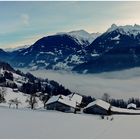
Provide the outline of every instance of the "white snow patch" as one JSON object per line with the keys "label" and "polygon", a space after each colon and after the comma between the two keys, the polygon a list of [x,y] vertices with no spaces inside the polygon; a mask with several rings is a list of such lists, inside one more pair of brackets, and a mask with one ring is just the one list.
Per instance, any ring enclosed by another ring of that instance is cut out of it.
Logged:
{"label": "white snow patch", "polygon": [[119,40],[120,39],[120,35],[118,35],[115,37],[110,39],[113,40]]}
{"label": "white snow patch", "polygon": [[83,30],[79,30],[75,31],[68,32],[56,33],[61,35],[65,34],[69,35],[74,38],[76,42],[82,45],[87,42],[88,43],[84,45],[88,45],[92,43],[97,37],[101,35],[101,33],[89,33]]}
{"label": "white snow patch", "polygon": [[93,57],[101,56],[99,54],[91,54],[92,58]]}

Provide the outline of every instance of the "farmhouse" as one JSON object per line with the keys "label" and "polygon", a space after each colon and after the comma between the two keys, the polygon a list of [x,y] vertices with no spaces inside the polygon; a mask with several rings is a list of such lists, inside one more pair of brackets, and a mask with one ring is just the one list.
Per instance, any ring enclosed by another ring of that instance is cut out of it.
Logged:
{"label": "farmhouse", "polygon": [[127,109],[136,109],[136,104],[132,103],[131,103],[127,105]]}
{"label": "farmhouse", "polygon": [[76,102],[74,100],[70,100],[69,97],[62,95],[56,95],[58,96],[53,96],[47,101],[46,105],[46,109],[51,110],[56,110],[64,112],[75,112],[77,108],[76,106]]}
{"label": "farmhouse", "polygon": [[80,95],[75,93],[68,95],[69,99],[75,101],[77,106],[81,106],[80,105],[82,101],[82,98],[84,98]]}
{"label": "farmhouse", "polygon": [[87,107],[85,107],[83,111],[85,112],[83,113],[94,114],[103,115],[107,115],[111,113],[110,110],[111,105],[108,103],[102,100],[98,99],[97,100],[92,102],[87,105]]}

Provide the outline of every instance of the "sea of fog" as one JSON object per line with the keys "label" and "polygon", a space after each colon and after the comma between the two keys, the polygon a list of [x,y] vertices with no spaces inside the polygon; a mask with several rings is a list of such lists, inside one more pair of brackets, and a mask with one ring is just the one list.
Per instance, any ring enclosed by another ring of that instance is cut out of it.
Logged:
{"label": "sea of fog", "polygon": [[106,72],[99,74],[81,74],[65,72],[61,71],[57,71],[41,70],[31,71],[27,69],[19,69],[23,71],[23,72],[27,72],[28,71],[34,75],[38,77],[44,78],[48,78],[50,80],[54,80],[65,86],[67,88],[74,92],[77,92],[84,95],[89,95],[93,97],[100,98],[101,98],[104,93],[108,93],[112,98],[116,98],[121,99],[121,98],[126,99],[133,97],[135,97],[139,98],[140,96],[140,68],[135,68],[127,70],[112,72]]}

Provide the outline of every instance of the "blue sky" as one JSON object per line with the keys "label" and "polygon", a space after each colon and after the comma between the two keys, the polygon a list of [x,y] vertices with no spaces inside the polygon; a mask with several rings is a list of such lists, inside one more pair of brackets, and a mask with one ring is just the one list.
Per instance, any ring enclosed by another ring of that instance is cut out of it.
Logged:
{"label": "blue sky", "polygon": [[89,32],[104,32],[114,23],[118,25],[135,24],[140,24],[140,2],[121,2],[123,1],[117,2],[94,2],[96,1],[88,2],[78,2],[74,1],[68,2],[58,2],[53,1],[35,2],[27,2],[29,1],[23,2],[2,2],[1,0],[0,5],[0,48],[5,48],[21,46],[27,44],[32,44],[38,39],[45,36],[59,32],[63,32],[67,31],[83,29]]}

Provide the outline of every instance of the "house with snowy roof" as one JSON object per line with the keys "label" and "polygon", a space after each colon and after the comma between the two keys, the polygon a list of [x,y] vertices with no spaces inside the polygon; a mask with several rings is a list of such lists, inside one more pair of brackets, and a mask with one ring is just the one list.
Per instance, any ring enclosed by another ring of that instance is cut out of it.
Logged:
{"label": "house with snowy roof", "polygon": [[73,94],[68,95],[69,99],[75,101],[77,106],[80,106],[81,102],[82,104],[82,99],[83,99],[82,95],[75,93],[71,93]]}
{"label": "house with snowy roof", "polygon": [[136,104],[132,103],[130,103],[127,105],[127,109],[136,109],[137,108]]}
{"label": "house with snowy roof", "polygon": [[75,112],[77,108],[76,103],[76,101],[74,100],[69,100],[71,99],[67,96],[61,95],[56,95],[58,96],[53,96],[47,101],[46,105],[46,109],[51,110],[56,110],[64,112]]}
{"label": "house with snowy roof", "polygon": [[98,99],[90,103],[84,108],[83,112],[85,113],[92,114],[104,115],[108,115],[112,112],[110,111],[111,105],[110,104],[102,100]]}
{"label": "house with snowy roof", "polygon": [[140,115],[140,110],[133,109],[121,108],[112,106],[111,109],[112,114],[120,114],[133,115]]}

